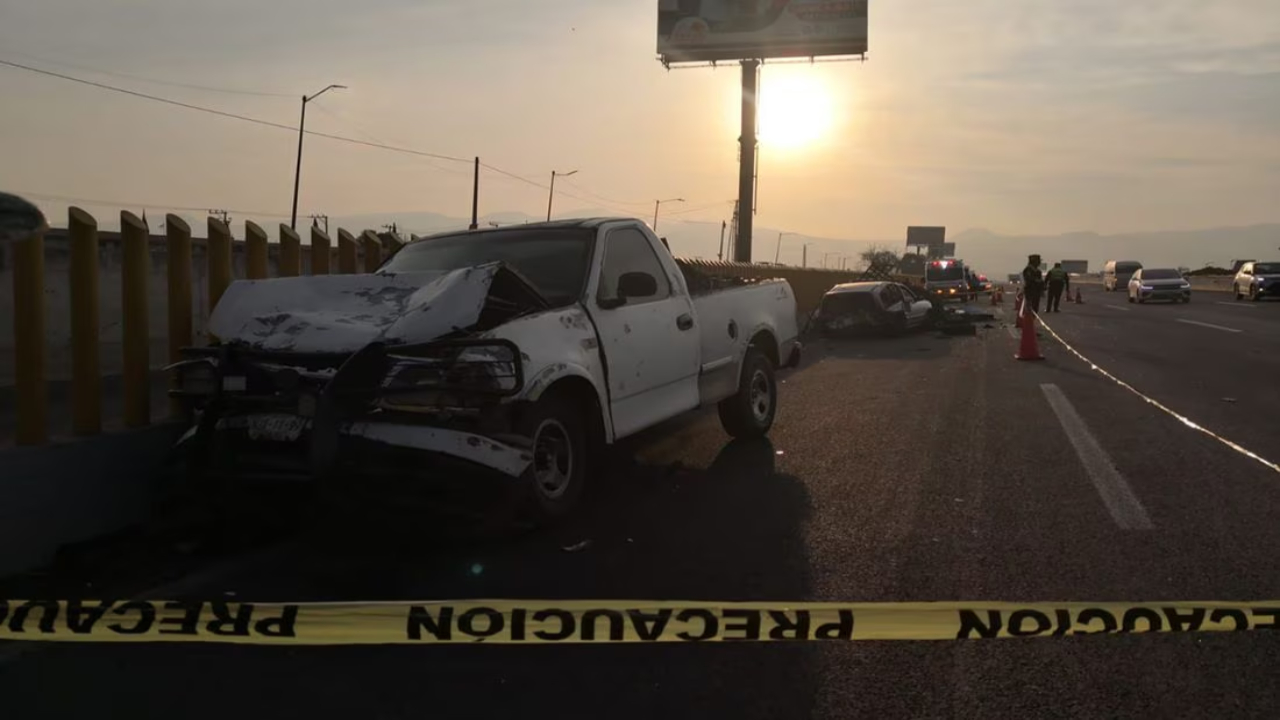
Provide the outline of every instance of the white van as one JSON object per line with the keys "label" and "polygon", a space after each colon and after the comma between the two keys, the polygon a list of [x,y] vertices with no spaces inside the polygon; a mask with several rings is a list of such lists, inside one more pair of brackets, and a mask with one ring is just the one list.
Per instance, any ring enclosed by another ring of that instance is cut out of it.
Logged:
{"label": "white van", "polygon": [[1106,263],[1103,273],[1103,284],[1105,292],[1115,291],[1122,286],[1127,288],[1129,281],[1134,273],[1143,267],[1141,263],[1136,261],[1121,261],[1111,260]]}

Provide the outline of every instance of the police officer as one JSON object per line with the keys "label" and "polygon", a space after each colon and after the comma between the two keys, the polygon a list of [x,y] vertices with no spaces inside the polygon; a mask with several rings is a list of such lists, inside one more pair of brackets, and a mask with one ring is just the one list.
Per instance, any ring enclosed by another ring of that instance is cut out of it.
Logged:
{"label": "police officer", "polygon": [[1029,256],[1028,263],[1022,274],[1023,278],[1024,293],[1025,301],[1036,315],[1040,313],[1040,302],[1044,287],[1043,275],[1040,269],[1041,257],[1037,254]]}
{"label": "police officer", "polygon": [[1046,312],[1060,312],[1059,306],[1064,290],[1069,294],[1069,276],[1058,261],[1047,273],[1048,297],[1046,304]]}

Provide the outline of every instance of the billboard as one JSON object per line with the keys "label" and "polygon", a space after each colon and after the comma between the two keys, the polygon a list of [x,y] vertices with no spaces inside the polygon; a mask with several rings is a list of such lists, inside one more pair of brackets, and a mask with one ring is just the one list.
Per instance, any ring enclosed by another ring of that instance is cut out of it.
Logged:
{"label": "billboard", "polygon": [[659,0],[657,51],[664,63],[698,62],[865,54],[867,50],[868,20],[868,0]]}
{"label": "billboard", "polygon": [[945,241],[945,227],[929,227],[913,226],[907,228],[907,246],[912,247],[942,245]]}
{"label": "billboard", "polygon": [[1088,274],[1088,260],[1060,260],[1063,270],[1069,274]]}
{"label": "billboard", "polygon": [[928,245],[926,254],[929,259],[943,259],[955,257],[955,243],[941,243],[943,244]]}

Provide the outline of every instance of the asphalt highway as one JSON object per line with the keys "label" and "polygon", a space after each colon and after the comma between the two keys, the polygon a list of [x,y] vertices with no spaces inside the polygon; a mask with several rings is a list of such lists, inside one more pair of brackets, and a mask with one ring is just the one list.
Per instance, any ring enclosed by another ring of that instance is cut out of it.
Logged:
{"label": "asphalt highway", "polygon": [[[1280,540],[1280,473],[1187,425],[1098,373],[1042,331],[1043,362],[1015,361],[1016,340],[1003,317],[965,338],[923,333],[901,338],[815,342],[801,368],[784,372],[777,424],[768,443],[730,443],[711,412],[676,421],[625,444],[597,479],[591,511],[580,521],[553,533],[473,535],[443,530],[426,521],[383,534],[354,521],[300,531],[273,550],[216,569],[195,568],[169,595],[269,601],[471,598],[543,598],[825,601],[1003,600],[1008,601],[1280,600],[1275,550]],[[470,647],[261,648],[226,646],[45,646],[0,656],[0,688],[8,717],[331,717],[790,718],[1273,717],[1280,702],[1280,637],[1260,632],[1241,634],[1099,636],[990,641],[563,647]],[[1095,364],[1176,413],[1274,462],[1280,461],[1280,303],[1239,304],[1207,292],[1188,305],[1132,305],[1095,287],[1085,289],[1085,303],[1045,317],[1050,329]]]}

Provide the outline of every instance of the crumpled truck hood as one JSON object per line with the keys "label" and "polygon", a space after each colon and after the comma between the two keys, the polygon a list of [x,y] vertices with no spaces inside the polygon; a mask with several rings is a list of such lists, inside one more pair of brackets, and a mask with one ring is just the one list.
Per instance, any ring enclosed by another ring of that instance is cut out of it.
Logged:
{"label": "crumpled truck hood", "polygon": [[265,351],[335,353],[353,352],[377,340],[393,344],[428,342],[456,330],[464,330],[478,323],[496,275],[512,272],[497,262],[446,272],[311,276],[232,282],[210,316],[209,331],[223,342],[241,342]]}

